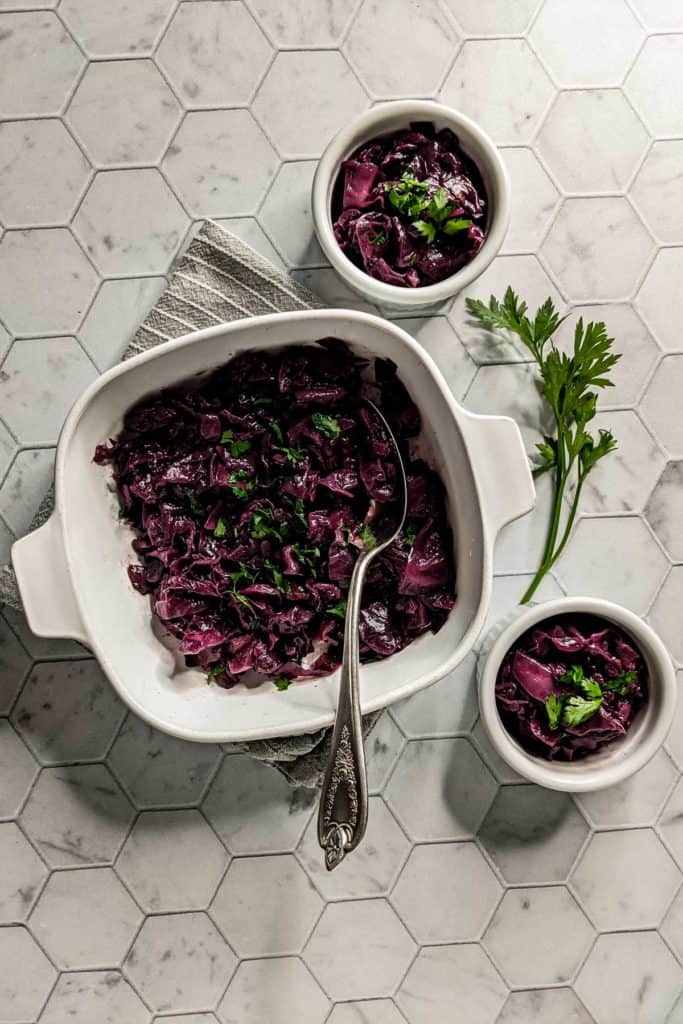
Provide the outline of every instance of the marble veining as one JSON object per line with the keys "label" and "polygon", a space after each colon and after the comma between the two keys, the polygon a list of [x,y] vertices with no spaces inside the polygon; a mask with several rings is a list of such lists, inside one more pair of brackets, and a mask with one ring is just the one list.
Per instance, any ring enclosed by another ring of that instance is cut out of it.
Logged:
{"label": "marble veining", "polygon": [[[434,357],[456,398],[473,411],[515,416],[530,451],[546,429],[529,354],[512,338],[491,338],[467,321],[464,296],[501,295],[509,283],[534,309],[549,295],[566,319],[558,334],[558,346],[569,352],[575,319],[604,319],[621,355],[594,425],[613,429],[620,449],[588,479],[572,544],[537,594],[541,600],[578,592],[610,597],[648,617],[683,672],[683,548],[679,529],[683,508],[683,341],[675,305],[683,272],[683,16],[676,0],[187,0],[0,0],[0,564],[30,524],[53,472],[54,449],[65,414],[83,388],[116,360],[165,285],[165,273],[198,221],[212,217],[330,303],[389,315]],[[23,1024],[443,1024],[683,1024],[683,698],[665,746],[633,779],[610,790],[571,798],[527,785],[492,752],[477,714],[474,652],[447,679],[383,715],[366,745],[372,810],[365,844],[332,875],[320,865],[313,792],[292,790],[281,776],[232,747],[194,745],[159,734],[124,709],[91,656],[73,641],[33,637],[21,615],[6,608],[0,619],[0,1022]],[[323,259],[312,230],[309,192],[317,158],[333,132],[378,99],[438,97],[480,121],[498,144],[512,183],[511,224],[500,254],[462,296],[412,317],[377,309],[349,291]],[[514,608],[538,561],[547,525],[549,481],[540,479],[535,512],[504,529],[497,545],[488,626]]]}

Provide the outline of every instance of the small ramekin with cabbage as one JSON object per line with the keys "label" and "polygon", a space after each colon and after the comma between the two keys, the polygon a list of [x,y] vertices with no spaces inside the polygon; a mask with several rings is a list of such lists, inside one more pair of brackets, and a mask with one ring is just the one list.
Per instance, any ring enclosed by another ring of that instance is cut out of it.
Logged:
{"label": "small ramekin with cabbage", "polygon": [[482,178],[476,166],[463,151],[455,133],[447,127],[437,131],[432,122],[415,122],[407,128],[370,140],[359,147],[342,164],[333,195],[332,210],[334,233],[340,248],[350,260],[371,277],[391,285],[414,288],[435,284],[454,274],[475,257],[486,239],[488,203]]}
{"label": "small ramekin with cabbage", "polygon": [[503,659],[495,684],[496,703],[503,724],[528,752],[548,760],[571,761],[585,758],[625,735],[648,698],[648,674],[644,659],[635,644],[625,632],[611,622],[584,614],[569,614],[540,622],[521,635]]}
{"label": "small ramekin with cabbage", "polygon": [[375,542],[372,524],[396,495],[397,467],[392,463],[390,438],[361,398],[368,390],[398,439],[407,475],[409,513],[399,537],[372,562],[365,588],[360,625],[361,656],[364,661],[387,658],[427,630],[438,631],[454,604],[455,577],[444,489],[438,474],[411,453],[411,440],[420,433],[420,415],[390,360],[377,359],[365,365],[340,341],[327,338],[316,347],[290,347],[278,352],[248,352],[236,357],[197,384],[182,385],[147,396],[126,414],[120,435],[95,451],[95,462],[111,465],[122,518],[136,533],[131,545],[137,557],[127,570],[134,589],[151,598],[154,613],[190,667],[198,667],[222,688],[268,676],[283,690],[292,680],[329,674],[340,664],[347,592],[357,553]]}

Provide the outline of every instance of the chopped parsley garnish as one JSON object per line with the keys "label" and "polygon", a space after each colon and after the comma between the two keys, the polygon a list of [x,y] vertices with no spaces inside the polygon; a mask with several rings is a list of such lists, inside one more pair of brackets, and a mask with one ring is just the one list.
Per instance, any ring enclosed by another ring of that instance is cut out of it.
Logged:
{"label": "chopped parsley garnish", "polygon": [[442,187],[438,188],[430,197],[427,183],[418,180],[408,173],[404,173],[399,181],[385,183],[390,204],[400,213],[411,219],[412,226],[429,243],[434,242],[439,231],[447,235],[454,235],[468,228],[471,224],[471,219],[453,216],[457,210],[456,205],[449,202],[447,190]]}
{"label": "chopped parsley garnish", "polygon": [[377,545],[377,540],[374,534],[368,525],[366,524],[358,531],[358,535],[367,550],[371,550]]}
{"label": "chopped parsley garnish", "polygon": [[306,454],[305,450],[299,447],[291,447],[281,446],[278,450],[287,458],[289,462],[295,465],[299,464],[302,461]]}
{"label": "chopped parsley garnish", "polygon": [[224,672],[226,667],[224,664],[220,663],[220,664],[215,665],[208,671],[207,678],[207,683],[209,686],[216,677]]}
{"label": "chopped parsley garnish", "polygon": [[408,546],[412,547],[418,532],[418,528],[416,524],[412,523],[408,523],[403,530],[404,538]]}
{"label": "chopped parsley garnish", "polygon": [[252,512],[252,522],[251,535],[253,539],[258,540],[269,538],[273,538],[282,543],[288,530],[288,525],[286,522],[280,523],[276,522],[273,511],[269,506],[264,506]]}
{"label": "chopped parsley garnish", "polygon": [[220,439],[220,444],[226,444],[231,441],[234,435],[234,431],[231,429],[227,429],[222,432]]}
{"label": "chopped parsley garnish", "polygon": [[287,592],[288,585],[280,568],[270,560],[266,559],[264,562],[264,567],[271,573],[276,586],[283,592]]}
{"label": "chopped parsley garnish", "polygon": [[548,716],[549,725],[552,730],[558,729],[562,712],[563,705],[563,701],[558,695],[551,693],[546,700],[545,704]]}
{"label": "chopped parsley garnish", "polygon": [[337,419],[328,415],[321,413],[313,413],[312,418],[313,425],[327,438],[333,440],[339,436],[341,429]]}
{"label": "chopped parsley garnish", "polygon": [[626,696],[632,684],[636,681],[637,677],[636,671],[632,671],[621,670],[616,677],[605,679],[602,684],[602,689],[615,692],[620,696]]}
{"label": "chopped parsley garnish", "polygon": [[214,529],[214,537],[219,538],[219,539],[225,536],[227,532],[228,525],[226,520],[220,516]]}
{"label": "chopped parsley garnish", "polygon": [[326,613],[329,615],[335,616],[343,620],[346,616],[347,602],[346,598],[341,598],[336,604],[331,606],[326,609]]}
{"label": "chopped parsley garnish", "polygon": [[308,521],[304,511],[304,503],[302,498],[296,498],[294,504],[294,513],[302,525],[307,530],[308,528]]}
{"label": "chopped parsley garnish", "polygon": [[261,397],[254,400],[254,405],[259,406],[265,406],[273,404],[273,399],[269,397]]}
{"label": "chopped parsley garnish", "polygon": [[585,675],[582,665],[576,664],[571,666],[560,679],[560,682],[567,685],[572,685],[580,688],[585,696],[591,698],[602,698],[602,691],[599,684]]}
{"label": "chopped parsley garnish", "polygon": [[282,429],[278,421],[276,420],[271,420],[269,424],[270,428],[279,444],[282,445],[284,441],[284,437]]}
{"label": "chopped parsley garnish", "polygon": [[233,442],[230,446],[230,453],[232,457],[238,457],[251,450],[252,445],[250,440],[246,439],[241,439]]}
{"label": "chopped parsley garnish", "polygon": [[282,692],[287,690],[290,686],[291,680],[285,677],[278,677],[273,680],[273,682],[278,691]]}
{"label": "chopped parsley garnish", "polygon": [[592,716],[600,707],[603,701],[602,696],[592,699],[588,699],[578,696],[571,696],[565,701],[562,713],[562,723],[567,726],[578,726]]}
{"label": "chopped parsley garnish", "polygon": [[384,231],[379,231],[375,236],[370,239],[370,243],[373,245],[383,245],[386,241],[386,235]]}

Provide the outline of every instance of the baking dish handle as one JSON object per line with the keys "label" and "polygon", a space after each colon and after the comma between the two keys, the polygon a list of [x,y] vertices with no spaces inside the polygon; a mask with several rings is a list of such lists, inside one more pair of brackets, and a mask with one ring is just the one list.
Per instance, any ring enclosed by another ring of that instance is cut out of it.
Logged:
{"label": "baking dish handle", "polygon": [[467,413],[463,422],[472,465],[478,483],[482,501],[482,514],[493,539],[503,526],[529,512],[534,507],[536,496],[534,484],[519,428],[512,418],[495,416],[483,416]]}
{"label": "baking dish handle", "polygon": [[31,629],[37,636],[61,638],[68,637],[88,646],[87,635],[77,605],[68,568],[63,544],[61,524],[58,514],[54,512],[44,525],[16,542],[12,547],[11,558],[28,623]]}

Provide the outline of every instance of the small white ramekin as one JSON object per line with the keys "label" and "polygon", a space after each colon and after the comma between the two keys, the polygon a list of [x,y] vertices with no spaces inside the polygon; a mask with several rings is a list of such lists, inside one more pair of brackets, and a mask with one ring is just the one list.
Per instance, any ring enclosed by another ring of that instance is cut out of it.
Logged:
{"label": "small white ramekin", "polygon": [[[478,692],[482,723],[493,747],[509,766],[525,779],[550,789],[571,792],[588,792],[610,787],[625,780],[645,765],[661,746],[670,728],[677,702],[677,682],[670,656],[657,634],[637,615],[623,607],[605,600],[585,597],[566,597],[530,607],[494,627],[483,642],[478,665]],[[495,695],[495,682],[503,658],[512,645],[526,630],[542,621],[568,613],[588,613],[613,623],[630,636],[646,662],[649,679],[649,694],[647,704],[639,713],[625,736],[582,760],[566,763],[547,761],[528,753],[506,729],[498,713]]]}
{"label": "small white ramekin", "polygon": [[[312,215],[317,238],[324,253],[332,266],[352,289],[373,303],[404,310],[418,309],[445,301],[470,284],[487,268],[501,248],[508,226],[510,214],[510,187],[508,174],[498,151],[490,137],[474,122],[464,115],[446,106],[430,101],[407,100],[379,104],[369,109],[334,136],[323,153],[317,167],[312,186]],[[346,257],[335,239],[331,211],[332,194],[342,163],[361,144],[379,136],[408,126],[414,121],[432,121],[438,130],[448,127],[457,135],[464,151],[474,161],[482,176],[488,197],[489,211],[486,241],[473,260],[451,276],[435,284],[416,288],[400,287],[379,281],[369,276]]]}

